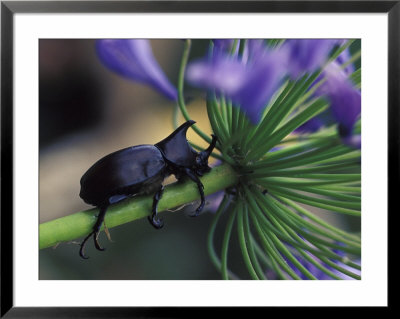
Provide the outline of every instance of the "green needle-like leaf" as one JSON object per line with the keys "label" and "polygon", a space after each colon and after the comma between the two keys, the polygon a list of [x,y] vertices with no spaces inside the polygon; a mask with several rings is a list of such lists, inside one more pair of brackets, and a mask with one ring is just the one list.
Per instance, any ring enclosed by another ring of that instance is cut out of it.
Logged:
{"label": "green needle-like leaf", "polygon": [[[243,205],[242,203],[238,203],[238,219],[237,223],[239,239],[240,246],[244,260],[250,275],[252,278],[258,280],[259,278],[257,273],[252,263],[249,253],[248,245],[252,244],[248,241],[246,242],[244,227],[244,218]],[[249,249],[252,250],[252,248]]]}
{"label": "green needle-like leaf", "polygon": [[[211,260],[216,268],[221,271],[221,261],[218,256],[214,248],[214,244],[213,243],[215,230],[220,217],[227,207],[228,205],[229,199],[229,195],[225,194],[223,199],[219,206],[217,211],[214,216],[209,230],[207,242],[208,250]],[[228,270],[228,274],[231,279],[240,279],[234,274]]]}
{"label": "green needle-like leaf", "polygon": [[269,138],[267,142],[257,148],[253,149],[247,156],[248,160],[257,159],[261,157],[265,154],[275,145],[295,129],[313,117],[320,113],[327,108],[328,105],[326,101],[322,99],[317,99],[308,107],[302,111],[297,114],[283,126],[273,133]]}
{"label": "green needle-like leaf", "polygon": [[237,212],[237,208],[236,206],[230,214],[229,219],[226,226],[222,245],[221,260],[221,268],[222,278],[226,280],[228,279],[228,251],[229,243],[234,222],[236,217]]}

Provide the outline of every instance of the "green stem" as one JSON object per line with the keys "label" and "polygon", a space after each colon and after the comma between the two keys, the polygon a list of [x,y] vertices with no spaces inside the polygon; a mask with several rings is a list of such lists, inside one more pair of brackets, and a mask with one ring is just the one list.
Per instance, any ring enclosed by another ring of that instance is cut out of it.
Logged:
{"label": "green stem", "polygon": [[333,61],[345,50],[352,45],[355,40],[356,39],[350,39],[343,45],[337,49],[336,50],[332,55],[328,61],[327,61],[325,65],[326,65]]}
{"label": "green stem", "polygon": [[[319,257],[324,263],[333,268],[344,274],[357,280],[361,280],[361,276],[353,273],[349,270],[340,266],[333,262],[329,259],[324,257]],[[356,264],[352,263],[350,263],[347,261],[343,261],[341,262],[355,269],[360,270],[360,266]],[[321,245],[315,244],[316,247],[322,250],[326,250],[326,248],[319,246]]]}
{"label": "green stem", "polygon": [[311,197],[296,193],[280,187],[275,186],[271,187],[270,185],[269,191],[274,194],[283,196],[289,199],[305,204],[312,206],[321,208],[325,210],[346,214],[359,217],[361,216],[361,212],[351,203],[347,204],[337,201],[319,198],[315,197]]}
{"label": "green stem", "polygon": [[213,131],[220,137],[221,142],[226,142],[229,138],[229,129],[227,128],[226,123],[223,118],[221,114],[218,106],[218,102],[215,96],[208,95],[207,98],[211,101],[207,101],[207,110],[210,121],[213,119],[213,121],[218,129],[217,131]]}
{"label": "green stem", "polygon": [[[254,178],[270,177],[274,176],[279,177],[286,177],[284,176],[296,177],[301,174],[312,174],[322,172],[329,172],[338,170],[349,169],[355,169],[359,170],[360,165],[357,163],[351,162],[349,163],[343,163],[324,165],[308,167],[292,169],[282,169],[281,170],[279,166],[278,169],[272,168],[267,168],[255,170],[255,172],[250,175]],[[332,175],[336,175],[333,172]]]}
{"label": "green stem", "polygon": [[234,55],[237,49],[237,46],[239,41],[238,39],[234,39],[234,40],[231,50],[230,54],[233,55]]}
{"label": "green stem", "polygon": [[[207,239],[207,244],[208,250],[211,260],[216,268],[219,270],[221,269],[221,261],[218,256],[215,250],[213,242],[214,242],[214,234],[220,217],[225,210],[228,205],[229,199],[229,195],[225,194],[223,199],[219,206],[217,211],[214,216],[211,224],[210,227]],[[232,279],[239,279],[237,276],[228,270],[229,277]]]}
{"label": "green stem", "polygon": [[[335,234],[326,229],[322,229],[318,227],[314,224],[309,222],[294,212],[271,196],[264,196],[259,193],[255,193],[257,197],[266,204],[269,209],[269,211],[276,212],[278,218],[285,222],[287,225],[291,225],[291,228],[297,230],[304,233],[310,237],[314,238],[313,232],[320,236],[315,240],[324,240],[324,238],[329,238],[330,242],[324,245],[337,249],[347,251],[354,253],[359,254],[361,249],[361,245],[359,241],[349,240]],[[331,241],[336,241],[344,243],[352,247],[350,248],[344,247],[336,245],[331,243]],[[305,228],[308,231],[304,231]]]}
{"label": "green stem", "polygon": [[224,123],[227,128],[229,134],[233,133],[229,131],[230,129],[230,124],[228,124],[230,120],[228,120],[227,115],[227,106],[225,97],[222,95],[221,94],[220,101],[220,105],[221,115]]}
{"label": "green stem", "polygon": [[[39,227],[39,248],[41,249],[53,246],[61,242],[68,242],[84,236],[90,232],[95,221],[99,209],[90,209],[40,224]],[[136,196],[133,198],[110,206],[106,215],[105,222],[108,228],[111,228],[134,220],[148,216],[151,212],[153,198],[152,194],[147,196]],[[191,180],[184,183],[175,183],[166,187],[158,207],[160,211],[171,209],[196,200],[200,197],[197,186]],[[205,195],[209,195],[218,191],[236,184],[238,180],[237,175],[228,164],[224,164],[214,168],[210,172],[201,178],[204,188]]]}
{"label": "green stem", "polygon": [[[244,224],[244,208],[242,203],[238,203],[238,222],[237,222],[239,242],[243,258],[250,275],[252,279],[258,280],[259,279],[258,273],[255,269],[253,265],[252,258],[254,262],[254,253],[253,249],[252,244],[249,240],[245,235]],[[251,259],[250,254],[252,257]]]}
{"label": "green stem", "polygon": [[252,167],[253,169],[260,168],[272,168],[277,169],[290,168],[307,164],[317,164],[334,162],[341,161],[348,162],[350,161],[357,162],[360,157],[360,153],[357,151],[353,151],[346,147],[340,145],[336,146],[334,145],[335,141],[334,140],[332,144],[304,152],[298,155],[292,156],[288,158],[279,159],[274,161],[269,160],[260,162]]}
{"label": "green stem", "polygon": [[[184,87],[184,77],[186,68],[190,53],[191,45],[191,39],[185,40],[183,53],[180,66],[178,80],[178,104],[183,115],[186,120],[190,120],[191,119],[187,110],[184,100],[184,93],[183,95]],[[209,143],[211,142],[211,138],[197,127],[197,125],[193,125],[192,127],[195,132],[207,142]]]}
{"label": "green stem", "polygon": [[353,82],[356,87],[360,88],[361,84],[361,69],[359,69],[355,71],[350,75],[349,74],[349,79]]}
{"label": "green stem", "polygon": [[175,131],[177,129],[179,125],[178,120],[179,106],[180,105],[176,103],[174,106],[173,110],[172,121],[173,127]]}
{"label": "green stem", "polygon": [[289,146],[283,148],[273,152],[268,153],[266,157],[263,158],[258,162],[250,166],[258,167],[260,165],[262,166],[267,163],[271,164],[278,160],[284,159],[286,157],[293,155],[298,154],[309,151],[314,148],[319,147],[323,147],[331,145],[333,139],[336,135],[336,131],[334,135],[333,133],[327,134],[326,131],[321,134],[315,134],[308,136],[307,141],[301,141],[297,136],[296,140],[296,144]]}
{"label": "green stem", "polygon": [[258,260],[255,248],[256,243],[254,239],[251,235],[249,219],[249,211],[248,206],[244,205],[245,212],[244,219],[244,228],[245,232],[246,240],[249,244],[250,250],[249,249],[250,257],[254,265],[256,271],[259,278],[266,280],[267,278],[262,269],[259,261]]}
{"label": "green stem", "polygon": [[[261,143],[248,154],[248,160],[253,159],[258,159],[265,155],[273,146],[277,144],[285,137],[292,132],[298,127],[307,121],[311,118],[317,115],[326,109],[328,105],[323,99],[317,99],[304,110],[297,114],[281,127],[272,133],[269,137],[268,141],[262,145]],[[265,137],[270,134],[265,133]]]}
{"label": "green stem", "polygon": [[340,68],[343,70],[344,69],[351,64],[358,60],[361,56],[361,50],[359,50],[353,54],[351,58],[340,66]]}
{"label": "green stem", "polygon": [[[257,242],[253,235],[253,234],[250,233],[250,240],[252,241],[256,255],[260,260],[266,268],[264,269],[272,269],[273,267],[273,265],[271,261],[267,256],[266,253],[265,253]],[[262,278],[267,280],[266,274],[263,274],[265,278]]]}
{"label": "green stem", "polygon": [[268,208],[260,209],[260,202],[256,202],[256,200],[250,191],[246,189],[247,196],[248,202],[252,210],[264,227],[261,229],[264,229],[266,233],[272,233],[276,235],[279,239],[289,244],[300,248],[308,251],[313,254],[317,256],[325,256],[329,258],[340,259],[342,258],[331,251],[327,250],[323,251],[318,251],[314,249],[304,242],[305,241],[298,242],[292,239],[291,237],[287,236],[274,226],[270,222],[265,212],[270,210]]}
{"label": "green stem", "polygon": [[[326,274],[334,279],[339,280],[343,279],[336,275],[327,268],[323,266],[323,265],[319,263],[304,251],[301,249],[295,248],[298,253],[307,261]],[[301,237],[296,234],[297,233],[287,225],[283,223],[282,222],[281,227],[285,228],[288,233],[295,239],[298,241],[304,240]]]}
{"label": "green stem", "polygon": [[343,185],[335,185],[327,184],[325,185],[320,185],[319,188],[321,188],[337,192],[353,193],[353,195],[360,197],[361,195],[361,187],[354,187]]}
{"label": "green stem", "polygon": [[[278,184],[278,186],[290,187],[294,185],[293,187],[304,185],[305,186],[316,186],[321,187],[326,189],[330,189],[338,191],[343,191],[360,193],[361,191],[360,187],[353,187],[342,185],[348,183],[351,183],[347,180],[339,180],[341,179],[336,180],[332,179],[326,180],[321,179],[311,180],[307,179],[305,180],[297,178],[287,177],[265,177],[263,178],[254,179],[256,183],[268,189],[270,183],[274,184]],[[342,184],[341,186],[333,185],[331,184]],[[313,174],[309,174],[310,176]],[[332,186],[332,188],[328,187]]]}
{"label": "green stem", "polygon": [[[273,229],[272,232],[269,227],[265,223],[265,222],[269,223],[265,218],[260,210],[253,197],[250,190],[245,186],[245,191],[247,200],[249,204],[249,208],[251,212],[250,215],[253,220],[253,223],[259,235],[261,242],[272,261],[276,261],[282,269],[294,279],[300,280],[300,278],[287,264],[281,255],[275,244],[278,243],[277,242],[276,233]],[[263,222],[266,227],[265,228],[260,226],[260,222]],[[274,267],[276,271],[278,267]],[[273,238],[275,238],[276,239],[274,242]]]}
{"label": "green stem", "polygon": [[274,270],[281,279],[286,279],[286,277],[282,270],[283,269],[290,273],[294,279],[301,279],[293,272],[291,270],[275,248],[272,244],[270,240],[263,231],[259,223],[255,214],[250,214],[252,220],[260,240],[265,252],[271,260],[272,265]]}
{"label": "green stem", "polygon": [[225,281],[229,279],[228,274],[228,265],[227,267],[228,253],[229,243],[233,226],[235,219],[237,211],[237,205],[230,214],[229,219],[226,226],[222,245],[221,260],[221,269],[222,277]]}
{"label": "green stem", "polygon": [[[277,206],[285,211],[287,215],[291,216],[297,220],[297,222],[301,223],[304,229],[311,229],[315,232],[317,232],[325,236],[328,236],[334,240],[335,240],[351,245],[361,248],[361,243],[360,238],[339,229],[331,225],[308,211],[302,207],[287,199],[280,197],[278,197],[279,200],[295,209],[298,212],[310,219],[313,223],[308,222],[306,219],[301,217],[295,213],[287,207],[283,205],[274,198],[273,199]],[[322,229],[315,225],[319,225],[323,227]]]}
{"label": "green stem", "polygon": [[[278,238],[277,239],[277,240],[282,248],[282,250],[287,257],[298,270],[305,276],[309,279],[313,280],[317,279],[313,276],[313,274],[308,271],[286,247],[280,242]],[[284,228],[272,214],[270,214],[269,217],[272,223],[284,234],[289,237],[291,237],[287,231]],[[293,248],[299,252],[302,250],[295,247],[296,248]]]}
{"label": "green stem", "polygon": [[[356,196],[352,195],[344,194],[340,192],[336,192],[322,189],[318,188],[308,187],[305,186],[301,187],[297,187],[298,190],[310,193],[326,196],[337,199],[346,201],[350,201],[358,203],[360,205],[361,200],[360,196]],[[292,186],[292,188],[297,188]]]}
{"label": "green stem", "polygon": [[[302,243],[308,242],[312,245],[320,244],[324,247],[328,247],[331,249],[336,249],[348,253],[357,255],[361,255],[361,245],[358,245],[358,247],[351,242],[345,241],[352,245],[350,246],[344,246],[334,243],[332,238],[330,234],[321,234],[321,232],[314,227],[306,230],[305,229],[308,225],[300,222],[294,218],[293,214],[289,216],[285,216],[282,214],[283,210],[279,209],[276,205],[272,207],[272,211],[277,218],[294,232],[295,232],[303,237]],[[346,242],[343,240],[339,239],[339,242],[344,243]],[[296,248],[299,245],[292,245]],[[310,251],[310,249],[305,249]]]}

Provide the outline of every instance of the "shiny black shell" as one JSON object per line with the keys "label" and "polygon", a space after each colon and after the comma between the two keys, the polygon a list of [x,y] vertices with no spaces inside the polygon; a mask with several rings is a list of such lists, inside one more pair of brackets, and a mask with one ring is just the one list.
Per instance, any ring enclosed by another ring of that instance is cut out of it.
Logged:
{"label": "shiny black shell", "polygon": [[102,158],[93,165],[88,170],[82,177],[80,181],[81,187],[80,196],[86,203],[97,206],[112,204],[121,200],[128,196],[148,191],[151,192],[160,185],[167,174],[166,163],[160,150],[155,145],[140,145],[123,149],[110,154]]}

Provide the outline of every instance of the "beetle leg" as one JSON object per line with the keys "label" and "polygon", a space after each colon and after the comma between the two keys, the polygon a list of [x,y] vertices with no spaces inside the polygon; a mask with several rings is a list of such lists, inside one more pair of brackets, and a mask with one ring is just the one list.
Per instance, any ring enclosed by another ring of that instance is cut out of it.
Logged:
{"label": "beetle leg", "polygon": [[87,257],[84,253],[84,248],[88,239],[94,234],[93,230],[89,235],[87,235],[80,245],[80,249],[79,254],[83,259],[87,259],[90,257]]}
{"label": "beetle leg", "polygon": [[93,230],[87,235],[80,245],[81,247],[79,253],[82,258],[87,259],[89,258],[84,254],[84,248],[88,239],[89,239],[93,234],[94,238],[95,247],[99,250],[103,251],[104,249],[99,245],[98,238],[101,226],[104,220],[104,217],[108,207],[107,205],[105,206],[100,207],[100,212],[97,218],[95,225],[93,226]]}
{"label": "beetle leg", "polygon": [[162,219],[156,217],[157,215],[157,209],[158,203],[162,196],[164,190],[164,186],[162,184],[159,189],[155,194],[153,198],[152,215],[148,217],[149,222],[157,229],[158,229],[162,228],[164,224]]}
{"label": "beetle leg", "polygon": [[185,171],[187,175],[191,180],[197,184],[199,192],[201,197],[201,201],[200,205],[196,210],[194,214],[190,216],[194,217],[198,216],[201,211],[204,207],[205,203],[204,190],[203,192],[204,187],[197,175],[192,172],[191,170],[186,168]]}
{"label": "beetle leg", "polygon": [[100,231],[100,229],[104,221],[104,219],[108,206],[107,204],[106,206],[104,206],[100,207],[100,211],[95,224],[93,227],[93,232],[94,234],[93,239],[94,237],[94,242],[96,249],[101,250],[99,251],[104,251],[105,249],[100,246],[98,239]]}

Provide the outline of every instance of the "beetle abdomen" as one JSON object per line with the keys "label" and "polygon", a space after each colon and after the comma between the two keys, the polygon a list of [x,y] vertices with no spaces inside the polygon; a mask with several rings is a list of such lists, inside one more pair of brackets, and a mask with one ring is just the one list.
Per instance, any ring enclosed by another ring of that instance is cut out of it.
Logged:
{"label": "beetle abdomen", "polygon": [[155,180],[164,175],[166,164],[160,151],[154,145],[138,145],[140,146],[131,147],[109,154],[98,161],[83,175],[80,182],[81,186],[80,197],[86,202],[96,206],[102,204],[114,195],[132,195],[138,193],[143,183],[149,180]]}

